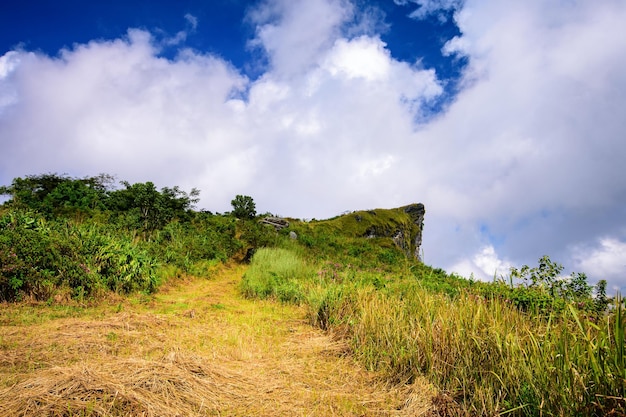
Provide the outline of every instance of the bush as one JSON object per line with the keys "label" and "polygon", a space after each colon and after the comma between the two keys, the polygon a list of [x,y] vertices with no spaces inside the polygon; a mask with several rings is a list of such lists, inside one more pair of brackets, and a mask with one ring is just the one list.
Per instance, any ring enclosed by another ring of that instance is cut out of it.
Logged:
{"label": "bush", "polygon": [[144,251],[139,249],[129,241],[121,239],[115,241],[111,241],[100,249],[95,257],[94,262],[97,271],[101,278],[104,285],[111,290],[120,293],[128,293],[134,291],[152,292],[157,288],[156,269],[157,264],[155,260]]}
{"label": "bush", "polygon": [[0,299],[11,301],[26,297],[32,297],[38,300],[46,300],[57,290],[63,287],[69,288],[74,296],[90,296],[105,288],[124,293],[136,290],[153,291],[156,285],[155,273],[156,261],[145,252],[141,250],[127,238],[105,232],[105,227],[92,224],[80,224],[67,220],[52,222],[46,221],[41,215],[21,210],[10,210],[0,218]]}
{"label": "bush", "polygon": [[10,301],[18,299],[26,295],[41,299],[49,297],[53,288],[58,285],[60,274],[58,263],[60,259],[57,249],[53,243],[54,239],[44,219],[31,212],[11,211],[0,217],[0,298]]}

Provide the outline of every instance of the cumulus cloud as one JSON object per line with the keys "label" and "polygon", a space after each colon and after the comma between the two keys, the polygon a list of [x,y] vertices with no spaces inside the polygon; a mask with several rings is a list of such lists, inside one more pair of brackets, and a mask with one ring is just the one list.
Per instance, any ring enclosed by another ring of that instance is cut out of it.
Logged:
{"label": "cumulus cloud", "polygon": [[[421,201],[427,206],[423,254],[429,264],[487,279],[513,265],[533,264],[544,254],[572,269],[624,286],[625,269],[616,261],[626,238],[626,180],[620,175],[626,151],[626,121],[621,112],[626,106],[626,4],[616,0],[589,2],[512,1],[414,2],[424,14],[452,10],[462,35],[449,41],[442,53],[463,55],[468,62],[459,93],[445,111],[432,118],[428,105],[442,93],[443,82],[434,70],[394,59],[372,24],[364,25],[357,6],[345,0],[266,0],[251,10],[247,21],[257,27],[250,46],[263,53],[268,64],[258,78],[249,79],[222,58],[185,49],[182,38],[178,56],[165,60],[151,32],[132,29],[121,39],[76,45],[54,57],[20,50],[6,52],[0,59],[0,181],[7,184],[13,177],[52,171],[81,176],[107,172],[128,180],[202,189],[201,207],[224,212],[235,194],[252,194],[260,210],[301,217],[329,217],[345,210],[390,207]],[[571,243],[592,248],[592,261],[583,262]],[[187,17],[192,29],[199,22]]]}
{"label": "cumulus cloud", "polygon": [[[175,62],[159,58],[150,33],[131,29],[125,38],[109,42],[94,42],[61,52],[60,59],[33,53],[13,52],[12,59],[20,61],[1,80],[2,86],[13,89],[13,104],[5,106],[0,116],[0,135],[2,139],[2,176],[5,183],[8,177],[50,171],[69,172],[80,175],[96,172],[111,172],[127,178],[147,180],[151,177],[162,183],[175,182],[177,178],[193,177],[204,171],[207,165],[222,160],[221,150],[236,152],[242,149],[236,134],[228,136],[229,131],[235,130],[234,112],[224,104],[232,92],[244,86],[247,80],[228,64],[214,57],[183,53]],[[235,181],[248,170],[244,169],[232,175],[230,181]]]}
{"label": "cumulus cloud", "polygon": [[345,0],[313,0],[305,1],[274,0],[263,2],[249,13],[249,19],[256,27],[256,37],[249,43],[253,47],[264,49],[268,55],[272,73],[282,76],[295,75],[311,68],[323,53],[340,34],[340,28],[343,23],[351,18],[353,14],[353,6]]}
{"label": "cumulus cloud", "polygon": [[474,276],[477,279],[485,281],[491,281],[495,279],[505,279],[508,277],[510,270],[513,265],[510,261],[501,259],[499,257],[492,245],[487,245],[483,247],[470,258],[461,259],[458,263],[450,267],[450,271],[466,277]]}
{"label": "cumulus cloud", "polygon": [[[602,237],[594,244],[576,245],[572,248],[573,256],[577,268],[598,279],[596,280],[623,275],[626,270],[626,242],[610,237]],[[623,291],[626,286],[622,281],[621,287],[617,282],[613,281],[614,286]]]}
{"label": "cumulus cloud", "polygon": [[[498,252],[517,255],[518,262],[531,263],[544,254],[551,254],[566,264],[571,263],[571,256],[566,249],[569,242],[595,238],[597,234],[623,238],[623,208],[626,183],[618,173],[626,150],[626,144],[621,138],[626,130],[626,122],[615,110],[623,105],[626,89],[626,36],[614,36],[620,20],[626,16],[626,7],[619,2],[605,1],[592,4],[570,3],[556,5],[539,1],[527,3],[468,1],[456,17],[463,35],[456,41],[456,50],[470,58],[464,82],[465,88],[447,114],[430,126],[426,136],[447,139],[437,141],[430,150],[455,168],[439,174],[437,181],[443,189],[431,188],[431,210],[446,211],[455,219],[485,219],[489,225],[491,236],[505,236],[497,246]],[[624,279],[615,273],[611,279]]]}
{"label": "cumulus cloud", "polygon": [[[372,192],[372,184],[379,190],[386,181],[390,192],[396,188],[389,180],[401,148],[413,130],[411,120],[420,110],[420,105],[441,92],[435,73],[393,60],[379,37],[343,38],[335,27],[350,18],[348,3],[302,2],[304,17],[316,3],[320,8],[314,16],[328,16],[329,24],[321,23],[310,53],[293,57],[294,67],[284,68],[281,63],[294,49],[293,43],[276,43],[276,39],[259,37],[275,66],[253,82],[222,59],[183,49],[173,61],[160,57],[158,44],[148,31],[130,30],[125,38],[109,42],[95,41],[62,52],[60,58],[15,51],[4,56],[2,85],[14,94],[5,94],[8,112],[0,121],[0,136],[5,138],[2,175],[5,182],[14,176],[55,170],[80,175],[103,171],[112,172],[125,179],[200,187],[204,197],[202,204],[211,209],[226,210],[232,194],[246,192],[256,196],[260,206],[294,215],[324,217],[357,206],[396,204],[401,199],[388,193]],[[293,2],[276,3],[271,27],[286,36],[297,28],[290,17],[301,15],[290,8]],[[264,33],[265,23],[259,23],[259,33]]]}

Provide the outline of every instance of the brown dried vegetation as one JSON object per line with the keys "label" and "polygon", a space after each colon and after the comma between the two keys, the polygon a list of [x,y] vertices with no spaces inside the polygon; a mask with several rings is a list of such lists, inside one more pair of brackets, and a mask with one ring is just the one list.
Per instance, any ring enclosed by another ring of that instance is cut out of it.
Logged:
{"label": "brown dried vegetation", "polygon": [[321,416],[430,415],[435,391],[421,380],[409,386],[389,386],[375,373],[367,372],[352,359],[344,342],[307,324],[304,309],[268,301],[246,300],[237,295],[236,284],[243,271],[240,266],[223,269],[213,280],[196,279],[147,299],[139,297],[111,306],[104,305],[71,310],[65,317],[57,317],[48,306],[2,305],[0,313],[0,416],[208,416],[212,415]]}

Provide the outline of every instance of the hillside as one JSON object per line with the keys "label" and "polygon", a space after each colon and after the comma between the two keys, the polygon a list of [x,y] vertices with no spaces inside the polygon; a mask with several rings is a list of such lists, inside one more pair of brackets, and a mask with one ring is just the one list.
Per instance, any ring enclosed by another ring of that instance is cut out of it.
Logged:
{"label": "hillside", "polygon": [[424,204],[412,204],[406,206],[390,209],[379,209],[356,211],[344,214],[331,219],[307,222],[292,221],[291,228],[302,233],[311,233],[315,235],[328,235],[341,236],[349,238],[356,238],[379,239],[377,243],[389,246],[389,240],[402,250],[407,257],[419,260],[425,213]]}
{"label": "hillside", "polygon": [[585,274],[574,272],[564,279],[561,266],[544,255],[536,267],[513,268],[506,279],[488,283],[464,279],[419,261],[425,211],[423,204],[353,212],[327,220],[279,219],[280,227],[264,225],[250,196],[235,196],[232,213],[219,214],[192,209],[198,191],[185,192],[176,187],[157,190],[153,183],[123,184],[122,188],[111,187],[106,176],[77,179],[48,174],[16,179],[0,193],[12,196],[0,209],[0,362],[2,413],[10,415],[39,410],[50,415],[176,415],[175,408],[185,415],[294,415],[384,415],[422,412],[438,415],[626,415],[626,315],[621,297],[607,298],[605,281],[590,287]]}

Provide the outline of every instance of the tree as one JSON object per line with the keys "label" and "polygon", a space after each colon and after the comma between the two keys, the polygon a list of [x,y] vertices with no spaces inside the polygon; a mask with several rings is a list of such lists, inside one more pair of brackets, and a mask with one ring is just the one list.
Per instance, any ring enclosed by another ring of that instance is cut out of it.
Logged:
{"label": "tree", "polygon": [[163,187],[160,193],[152,182],[130,184],[129,182],[123,181],[124,189],[117,190],[110,193],[108,203],[109,209],[118,212],[125,212],[135,216],[138,222],[137,226],[142,228],[146,231],[151,231],[162,228],[169,222],[176,218],[188,220],[188,215],[193,205],[198,201],[199,191],[195,188],[188,194],[176,186],[172,188]]}
{"label": "tree", "polygon": [[50,174],[28,176],[21,178],[15,178],[10,186],[0,187],[0,194],[12,196],[7,204],[17,207],[27,208],[44,213],[49,216],[82,212],[103,208],[106,197],[106,193],[113,178],[105,174],[101,174],[95,177],[77,178],[72,178],[66,175]]}
{"label": "tree", "polygon": [[251,196],[247,196],[237,195],[231,202],[233,209],[232,214],[236,217],[240,219],[253,219],[256,215],[256,209],[255,204]]}
{"label": "tree", "polygon": [[511,268],[511,277],[521,279],[523,280],[527,287],[534,288],[544,288],[550,291],[551,295],[555,295],[555,292],[561,284],[558,280],[559,274],[563,271],[563,266],[557,263],[551,261],[549,257],[546,255],[539,259],[539,266],[534,268],[524,265],[518,270],[515,268]]}

